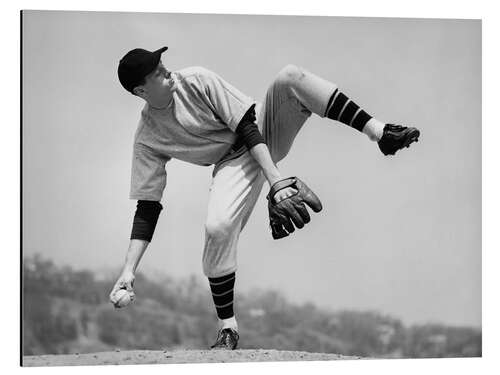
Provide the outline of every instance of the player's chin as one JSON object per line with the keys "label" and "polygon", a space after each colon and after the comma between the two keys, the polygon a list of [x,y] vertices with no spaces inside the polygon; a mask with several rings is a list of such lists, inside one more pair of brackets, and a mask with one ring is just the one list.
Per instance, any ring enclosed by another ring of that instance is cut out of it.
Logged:
{"label": "player's chin", "polygon": [[169,82],[167,81],[165,81],[162,85],[159,91],[160,91],[162,96],[170,96],[171,90],[171,85],[167,83]]}

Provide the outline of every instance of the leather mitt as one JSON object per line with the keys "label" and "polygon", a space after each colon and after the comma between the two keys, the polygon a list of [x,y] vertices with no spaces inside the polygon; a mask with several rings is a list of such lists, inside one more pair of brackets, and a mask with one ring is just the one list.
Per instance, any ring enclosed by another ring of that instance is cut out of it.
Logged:
{"label": "leather mitt", "polygon": [[[273,239],[279,239],[285,237],[295,231],[295,227],[299,228],[303,228],[305,224],[310,222],[310,216],[308,211],[306,205],[310,207],[314,212],[319,212],[323,209],[321,202],[317,196],[306,184],[296,177],[290,177],[274,183],[267,197],[270,223]],[[295,194],[280,201],[276,202],[274,197],[277,192],[288,187],[292,187],[296,190]]]}

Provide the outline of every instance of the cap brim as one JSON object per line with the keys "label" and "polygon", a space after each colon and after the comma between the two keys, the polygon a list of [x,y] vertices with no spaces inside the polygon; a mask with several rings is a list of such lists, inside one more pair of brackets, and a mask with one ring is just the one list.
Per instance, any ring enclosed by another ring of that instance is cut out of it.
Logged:
{"label": "cap brim", "polygon": [[161,58],[161,54],[167,50],[169,48],[167,47],[163,47],[157,50],[152,53],[151,66],[151,72],[157,66]]}
{"label": "cap brim", "polygon": [[156,53],[160,53],[160,54],[166,51],[168,48],[169,47],[165,46],[153,52]]}
{"label": "cap brim", "polygon": [[161,54],[167,50],[169,48],[165,46],[153,52],[154,58],[154,59],[156,62],[157,65],[161,57]]}
{"label": "cap brim", "polygon": [[167,47],[163,47],[151,53],[149,61],[145,66],[144,75],[144,77],[151,73],[157,66],[158,65],[161,58],[161,54],[169,48]]}

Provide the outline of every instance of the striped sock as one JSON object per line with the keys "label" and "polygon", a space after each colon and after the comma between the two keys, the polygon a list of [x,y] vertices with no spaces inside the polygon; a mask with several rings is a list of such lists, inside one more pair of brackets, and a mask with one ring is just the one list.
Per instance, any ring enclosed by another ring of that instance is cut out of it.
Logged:
{"label": "striped sock", "polygon": [[[358,130],[368,135],[373,140],[380,137],[384,124],[378,121],[371,121],[373,118],[350,99],[342,92],[340,90],[336,89],[329,100],[325,116],[331,119],[341,122]],[[370,126],[365,129],[368,122],[370,122]],[[373,124],[377,125],[374,128]]]}
{"label": "striped sock", "polygon": [[221,277],[213,278],[208,278],[213,299],[216,309],[218,318],[222,320],[230,318],[234,316],[233,306],[234,292],[235,276],[235,272]]}

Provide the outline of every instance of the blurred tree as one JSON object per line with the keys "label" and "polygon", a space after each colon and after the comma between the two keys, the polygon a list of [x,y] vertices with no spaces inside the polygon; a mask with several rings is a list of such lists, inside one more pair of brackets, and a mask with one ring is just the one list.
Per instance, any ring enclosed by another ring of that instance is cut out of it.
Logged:
{"label": "blurred tree", "polygon": [[[196,277],[180,280],[165,278],[154,280],[138,273],[135,284],[138,301],[124,309],[114,309],[108,301],[108,294],[114,281],[111,277],[97,280],[91,271],[75,271],[69,267],[59,267],[38,255],[23,260],[23,354],[65,353],[74,350],[81,352],[116,348],[129,349],[206,348],[215,340],[216,317],[208,287]],[[481,330],[467,327],[452,327],[436,324],[405,327],[400,320],[375,312],[344,311],[334,312],[319,308],[311,303],[299,305],[291,303],[278,291],[254,290],[245,295],[240,293],[236,301],[236,309],[242,338],[239,345],[243,348],[261,348],[333,353],[374,357],[443,357],[482,356]],[[80,335],[84,335],[86,340],[78,340]]]}

